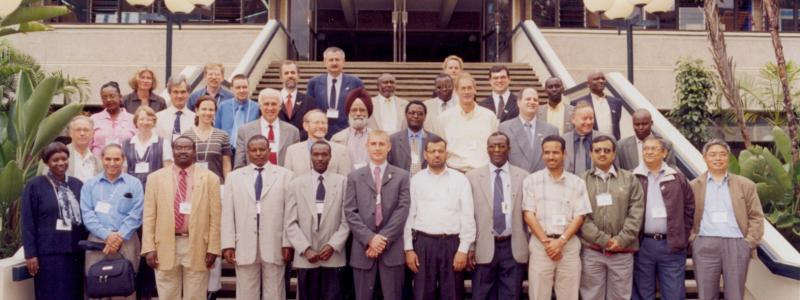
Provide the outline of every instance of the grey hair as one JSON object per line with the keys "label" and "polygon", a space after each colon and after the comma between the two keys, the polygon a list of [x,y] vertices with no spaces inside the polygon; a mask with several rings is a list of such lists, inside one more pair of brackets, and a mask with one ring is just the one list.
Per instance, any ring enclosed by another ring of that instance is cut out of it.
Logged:
{"label": "grey hair", "polygon": [[74,117],[73,117],[71,121],[68,123],[67,127],[67,131],[71,130],[72,127],[74,122],[81,120],[87,121],[90,125],[90,127],[94,128],[94,124],[93,120],[89,117],[84,115],[78,115]]}
{"label": "grey hair", "polygon": [[331,54],[336,53],[341,53],[343,60],[345,57],[345,53],[341,48],[333,46],[326,48],[323,53],[323,58],[327,57]]}
{"label": "grey hair", "polygon": [[713,139],[712,139],[706,143],[705,144],[702,149],[702,154],[705,155],[708,151],[711,146],[717,145],[724,146],[728,153],[731,153],[731,149],[728,143],[721,139],[715,138]]}
{"label": "grey hair", "polygon": [[107,150],[110,149],[115,148],[120,150],[123,161],[127,160],[126,159],[126,155],[125,157],[124,151],[121,145],[116,143],[109,143],[102,148],[101,153],[101,158],[105,157]]}
{"label": "grey hair", "polygon": [[653,135],[649,135],[651,136],[646,137],[643,142],[648,142],[646,141],[654,140],[659,142],[662,149],[667,150],[667,145],[666,140],[661,137]]}
{"label": "grey hair", "polygon": [[395,76],[389,73],[383,73],[377,78],[377,82],[380,82],[386,80],[396,80]]}
{"label": "grey hair", "polygon": [[177,74],[170,77],[167,82],[167,91],[171,91],[173,87],[174,87],[178,86],[182,84],[186,84],[187,90],[189,87],[188,82],[186,78],[186,77],[181,74]]}
{"label": "grey hair", "polygon": [[261,90],[258,96],[258,101],[260,104],[262,100],[266,98],[273,98],[278,99],[279,104],[280,102],[280,91],[277,90],[272,88],[266,88],[262,90]]}

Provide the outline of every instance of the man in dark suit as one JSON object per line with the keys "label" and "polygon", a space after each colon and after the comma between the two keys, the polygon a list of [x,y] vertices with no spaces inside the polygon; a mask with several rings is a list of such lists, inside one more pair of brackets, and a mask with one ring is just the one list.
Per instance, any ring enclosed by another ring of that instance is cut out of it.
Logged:
{"label": "man in dark suit", "polygon": [[280,92],[282,105],[279,114],[279,119],[292,125],[300,131],[300,138],[303,142],[309,136],[303,127],[303,118],[306,112],[316,108],[317,106],[313,98],[303,93],[299,92],[296,88],[299,75],[299,69],[294,61],[285,60],[280,69],[280,79],[283,87]]}
{"label": "man in dark suit", "polygon": [[348,175],[344,209],[344,213],[353,235],[350,260],[353,272],[356,300],[375,299],[376,280],[380,280],[379,284],[384,299],[389,300],[401,299],[404,279],[404,258],[403,231],[409,210],[410,199],[409,188],[410,184],[409,175],[407,171],[391,165],[386,160],[391,147],[388,134],[380,130],[369,131],[367,146],[370,158],[368,165],[352,172]]}
{"label": "man in dark suit", "polygon": [[500,65],[491,66],[489,73],[489,80],[493,93],[478,104],[495,113],[498,119],[501,123],[508,120],[516,118],[518,116],[519,112],[516,105],[516,95],[510,92],[509,88],[510,80],[510,74],[506,66]]}
{"label": "man in dark suit", "polygon": [[416,100],[412,100],[405,108],[406,123],[409,125],[407,130],[397,132],[391,135],[390,142],[393,148],[388,155],[389,164],[393,165],[406,170],[410,172],[412,177],[418,171],[427,167],[427,161],[423,159],[423,148],[426,142],[430,139],[438,136],[422,128],[427,115],[427,109],[423,102]]}
{"label": "man in dark suit", "polygon": [[323,54],[324,62],[327,73],[316,76],[308,82],[307,93],[315,100],[317,108],[325,111],[329,119],[329,130],[326,139],[330,139],[334,134],[348,127],[348,113],[344,110],[346,97],[350,90],[363,86],[362,81],[357,77],[351,75],[343,74],[343,70],[345,62],[345,54],[343,50],[337,47],[328,47]]}
{"label": "man in dark suit", "polygon": [[521,92],[520,99],[512,105],[517,106],[519,113],[519,118],[511,119],[500,124],[498,130],[509,136],[515,137],[510,146],[509,157],[509,162],[513,165],[521,168],[530,173],[540,170],[544,168],[544,163],[541,158],[541,144],[544,137],[551,135],[558,135],[558,129],[551,125],[541,118],[536,118],[539,107],[536,90],[532,88],[526,88]]}
{"label": "man in dark suit", "polygon": [[587,76],[587,83],[591,93],[575,100],[570,103],[573,106],[582,101],[585,101],[592,105],[595,113],[595,118],[594,129],[600,132],[608,134],[613,134],[614,138],[620,140],[620,127],[619,127],[622,109],[622,100],[613,96],[604,94],[606,84],[606,80],[603,73],[599,72],[593,72]]}

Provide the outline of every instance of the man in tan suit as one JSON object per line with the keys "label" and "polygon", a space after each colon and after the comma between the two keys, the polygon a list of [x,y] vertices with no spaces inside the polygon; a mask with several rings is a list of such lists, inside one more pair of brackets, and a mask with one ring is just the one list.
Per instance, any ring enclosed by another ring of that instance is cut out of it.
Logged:
{"label": "man in tan suit", "polygon": [[[308,134],[308,140],[299,142],[292,145],[287,149],[284,167],[290,170],[297,175],[306,173],[312,170],[310,151],[311,145],[318,141],[325,141],[325,136],[328,130],[328,119],[322,111],[318,109],[314,109],[306,113],[303,119],[303,128]],[[351,170],[351,164],[346,147],[337,143],[330,143],[331,152],[330,167],[325,167],[332,172],[346,176]]]}
{"label": "man in tan suit", "polygon": [[286,189],[293,176],[292,172],[282,167],[268,163],[270,150],[267,138],[261,135],[255,135],[248,140],[246,148],[249,164],[230,173],[225,187],[222,212],[222,242],[223,256],[229,264],[235,265],[237,290],[236,299],[244,300],[259,299],[285,299],[286,294],[284,273],[286,263],[290,262],[293,255],[288,239],[285,234],[289,219]]}
{"label": "man in tan suit", "polygon": [[423,127],[425,130],[433,132],[438,135],[442,133],[436,132],[438,129],[438,116],[446,110],[457,106],[458,101],[457,100],[453,90],[454,86],[453,79],[447,74],[441,73],[435,79],[435,88],[434,93],[436,97],[425,101],[424,103],[427,109],[427,116]]}
{"label": "man in tan suit", "polygon": [[172,144],[174,165],[160,169],[148,176],[144,205],[142,253],[146,258],[148,265],[155,269],[158,294],[161,299],[186,299],[196,300],[205,299],[209,272],[220,252],[220,188],[219,177],[207,169],[194,167],[195,145],[193,140],[185,136],[179,136]]}
{"label": "man in tan suit", "polygon": [[372,98],[374,113],[368,121],[368,127],[385,131],[390,135],[396,132],[406,129],[407,125],[405,118],[405,108],[408,104],[408,101],[395,95],[395,86],[396,80],[394,76],[385,72],[377,78],[377,86],[379,93],[376,97]]}
{"label": "man in tan suit", "polygon": [[477,229],[476,241],[469,254],[469,263],[475,267],[472,290],[474,299],[518,299],[521,294],[524,266],[528,261],[528,235],[523,224],[522,203],[523,195],[522,191],[523,181],[528,174],[525,170],[512,165],[508,160],[511,142],[508,136],[501,132],[494,132],[487,141],[487,149],[490,159],[490,164],[473,170],[466,174],[472,188]]}
{"label": "man in tan suit", "polygon": [[695,264],[695,274],[698,286],[698,299],[718,299],[721,273],[723,279],[725,299],[740,300],[744,298],[744,291],[749,262],[764,233],[764,217],[760,200],[753,182],[744,177],[728,173],[730,147],[725,141],[714,139],[705,144],[702,153],[709,170],[694,179],[690,184],[696,202],[693,226],[689,239],[692,244],[692,257]]}
{"label": "man in tan suit", "polygon": [[332,145],[319,139],[310,146],[310,158],[313,170],[296,178],[290,183],[288,201],[289,226],[286,232],[289,242],[299,251],[295,252],[294,265],[298,273],[298,299],[304,300],[331,299],[341,299],[342,270],[346,263],[345,246],[349,233],[349,227],[343,213],[343,204],[347,177],[328,171],[328,165],[331,160]]}

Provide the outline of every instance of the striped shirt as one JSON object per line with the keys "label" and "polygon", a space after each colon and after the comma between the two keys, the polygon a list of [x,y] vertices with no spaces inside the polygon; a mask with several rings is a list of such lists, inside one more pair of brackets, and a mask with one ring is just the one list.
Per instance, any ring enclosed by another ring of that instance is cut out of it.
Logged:
{"label": "striped shirt", "polygon": [[222,182],[223,180],[223,174],[222,161],[224,156],[232,156],[231,146],[229,143],[229,138],[227,133],[220,129],[214,128],[207,140],[201,140],[196,131],[196,128],[192,128],[182,134],[192,139],[196,145],[196,162],[199,163],[208,162],[208,169],[217,175]]}

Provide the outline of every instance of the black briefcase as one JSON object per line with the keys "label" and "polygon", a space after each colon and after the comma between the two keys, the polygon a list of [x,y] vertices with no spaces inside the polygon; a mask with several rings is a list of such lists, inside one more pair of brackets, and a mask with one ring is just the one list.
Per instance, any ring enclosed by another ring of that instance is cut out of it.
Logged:
{"label": "black briefcase", "polygon": [[118,296],[131,296],[135,291],[135,272],[132,263],[119,255],[119,258],[106,258],[92,265],[89,269],[87,275],[87,293],[90,298],[100,298]]}

